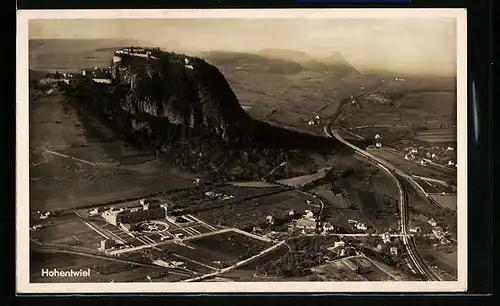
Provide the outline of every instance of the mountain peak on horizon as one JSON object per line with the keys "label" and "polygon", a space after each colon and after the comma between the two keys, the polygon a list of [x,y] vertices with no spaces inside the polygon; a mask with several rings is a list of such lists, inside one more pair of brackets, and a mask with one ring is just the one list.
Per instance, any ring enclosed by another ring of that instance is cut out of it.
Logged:
{"label": "mountain peak on horizon", "polygon": [[266,48],[257,52],[258,55],[274,58],[285,59],[291,59],[297,61],[312,60],[312,57],[304,51],[300,51],[291,49],[281,48]]}
{"label": "mountain peak on horizon", "polygon": [[348,71],[359,73],[360,73],[344,56],[342,52],[338,51],[333,51],[331,54],[319,60],[323,63],[327,65],[331,65],[336,66],[343,67]]}
{"label": "mountain peak on horizon", "polygon": [[257,52],[262,53],[280,53],[278,52],[289,53],[300,54],[307,55],[307,53],[306,52],[292,49],[282,48],[264,48]]}
{"label": "mountain peak on horizon", "polygon": [[267,48],[259,51],[255,54],[265,57],[275,59],[290,60],[313,69],[320,69],[324,70],[334,67],[338,73],[345,74],[353,73],[358,74],[360,73],[344,56],[341,51],[335,50],[326,57],[314,57],[303,51],[281,48]]}
{"label": "mountain peak on horizon", "polygon": [[338,51],[334,51],[329,55],[324,58],[324,61],[333,62],[343,62],[348,63],[348,61],[347,61],[342,53],[343,52]]}

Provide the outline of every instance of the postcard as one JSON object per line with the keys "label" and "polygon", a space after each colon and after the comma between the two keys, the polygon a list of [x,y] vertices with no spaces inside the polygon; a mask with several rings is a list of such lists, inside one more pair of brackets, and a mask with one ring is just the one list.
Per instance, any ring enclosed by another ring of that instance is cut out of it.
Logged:
{"label": "postcard", "polygon": [[328,292],[418,292],[465,291],[467,287],[467,97],[466,11],[461,9],[343,9],[239,10],[104,10],[18,11],[17,49],[16,267],[17,293]]}

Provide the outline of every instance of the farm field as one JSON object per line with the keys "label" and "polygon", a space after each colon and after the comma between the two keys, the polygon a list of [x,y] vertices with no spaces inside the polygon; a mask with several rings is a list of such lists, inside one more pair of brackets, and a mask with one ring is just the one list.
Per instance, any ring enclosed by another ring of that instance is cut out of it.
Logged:
{"label": "farm field", "polygon": [[[98,244],[103,238],[90,228],[76,216],[72,216],[71,218],[63,218],[53,217],[52,224],[48,224],[44,227],[31,233],[30,236],[37,241],[44,243],[71,245],[83,245],[87,247],[93,247],[98,245]],[[71,236],[67,234],[71,232]]]}
{"label": "farm field", "polygon": [[443,207],[445,207],[451,209],[456,210],[457,206],[457,195],[432,195],[432,198]]}
{"label": "farm field", "polygon": [[278,185],[274,185],[270,187],[266,187],[262,188],[258,187],[239,187],[232,184],[224,184],[206,189],[205,187],[188,189],[184,190],[164,193],[164,196],[170,201],[172,210],[185,212],[186,211],[195,212],[201,210],[209,210],[258,198],[267,195],[279,194],[283,193],[293,188]]}
{"label": "farm field", "polygon": [[232,265],[240,261],[252,256],[273,245],[274,244],[264,241],[239,233],[230,231],[213,235],[189,240],[182,243],[173,243],[156,246],[151,251],[154,255],[166,262],[178,261],[183,262],[183,269],[189,272],[191,276],[206,274]]}
{"label": "farm field", "polygon": [[[209,263],[203,260],[196,259],[196,252],[190,253],[190,257],[183,256],[181,251],[175,253],[174,249],[168,248],[166,250],[159,248],[157,249],[153,249],[152,252],[162,261],[166,263],[178,262],[182,262],[182,268],[177,270],[184,273],[188,273],[189,276],[193,276],[199,274],[205,274],[213,272],[216,270],[218,265]],[[172,245],[174,247],[178,245]]]}
{"label": "farm field", "polygon": [[252,271],[253,274],[260,266],[261,266],[268,262],[274,261],[285,255],[289,250],[288,246],[284,245],[282,245],[273,251],[266,254],[242,266],[241,266],[236,270]]}
{"label": "farm field", "polygon": [[[276,217],[281,217],[286,216],[293,208],[298,213],[302,213],[306,210],[319,210],[320,206],[317,200],[310,196],[296,191],[288,191],[265,196],[254,199],[211,209],[201,211],[193,213],[195,216],[200,218],[211,224],[227,226],[243,229],[250,229],[254,226],[262,224],[268,215],[272,215]],[[309,205],[306,201],[306,199],[312,202]]]}
{"label": "farm field", "polygon": [[428,215],[433,215],[435,207],[430,203],[419,193],[416,190],[410,183],[405,180],[401,184],[405,185],[409,195],[409,199],[410,199],[408,204],[409,208],[412,213]]}
{"label": "farm field", "polygon": [[[342,174],[337,174],[335,178],[329,178],[323,182],[322,180],[317,186],[311,187],[310,191],[323,198],[325,203],[323,214],[327,220],[335,226],[356,231],[352,224],[348,224],[347,220],[351,219],[365,224],[378,231],[384,231],[390,228],[397,228],[398,211],[397,200],[398,192],[396,184],[383,172],[369,164],[363,159],[354,159],[349,162],[344,163]],[[333,195],[335,191],[338,195]]]}
{"label": "farm field", "polygon": [[[382,211],[363,211],[362,209],[344,208],[337,208],[327,204],[323,212],[326,221],[330,222],[334,226],[346,229],[350,232],[359,232],[354,225],[349,223],[348,220],[354,220],[358,222],[363,223],[376,230],[382,232],[392,228],[397,228],[398,216],[394,213],[390,213]],[[372,202],[358,205],[366,205],[366,208],[371,209],[377,209],[378,202],[383,200],[376,200]],[[361,202],[357,195],[356,197],[346,201],[353,201],[357,203]]]}
{"label": "farm field", "polygon": [[250,257],[257,254],[263,250],[272,246],[272,243],[264,241],[236,232],[226,232],[220,234],[203,237],[198,239],[190,240],[190,245],[191,245],[205,249],[214,249],[223,251],[239,261]]}
{"label": "farm field", "polygon": [[390,103],[382,103],[373,99],[361,99],[360,104],[361,108],[344,121],[350,125],[375,125],[383,122],[388,125],[397,124],[414,124],[419,125],[423,124],[431,128],[440,125],[452,125],[456,124],[456,82],[455,78],[440,77],[424,80],[413,78],[407,78],[403,81],[399,80],[391,80],[385,79],[384,83],[373,91],[384,96]]}
{"label": "farm field", "polygon": [[417,132],[415,136],[415,139],[427,142],[434,143],[456,143],[457,141],[457,130],[455,129],[436,129],[434,130],[428,130]]}
{"label": "farm field", "polygon": [[357,197],[358,201],[360,204],[361,211],[365,214],[371,216],[376,216],[378,213],[378,205],[377,200],[375,196],[375,193],[369,190],[358,190],[357,193]]}
{"label": "farm field", "polygon": [[327,185],[321,185],[311,189],[311,191],[325,199],[327,202],[327,204],[331,205],[335,208],[342,209],[346,209],[345,202],[341,193],[336,194],[331,190],[331,186]]}
{"label": "farm field", "polygon": [[458,278],[458,272],[457,267],[458,265],[457,260],[458,260],[456,251],[450,252],[443,250],[426,250],[422,251],[422,255],[425,260],[432,266],[436,266],[438,269],[443,271],[454,279]]}
{"label": "farm field", "polygon": [[215,250],[196,247],[190,244],[187,243],[183,244],[167,244],[156,247],[159,249],[165,254],[160,256],[166,261],[175,257],[179,260],[187,263],[189,262],[197,264],[193,268],[193,269],[202,273],[207,269],[212,270],[223,268],[230,266],[233,261],[233,258],[225,254]]}
{"label": "farm field", "polygon": [[[201,55],[220,68],[243,105],[253,105],[252,113],[259,107],[277,109],[276,115],[270,116],[270,119],[280,123],[287,124],[291,122],[302,125],[310,120],[312,113],[320,110],[332,100],[340,100],[343,96],[342,91],[356,91],[359,87],[358,82],[363,79],[355,76],[351,79],[342,80],[341,76],[333,74],[326,75],[312,70],[300,71],[298,67],[284,70],[280,73],[262,73],[262,68],[267,69],[278,62],[281,67],[294,66],[295,62],[283,61],[273,61],[268,58],[242,53],[213,52]],[[245,69],[236,69],[236,66],[241,66]]]}
{"label": "farm field", "polygon": [[311,269],[314,272],[322,279],[325,281],[394,281],[395,279],[377,267],[368,259],[364,257],[356,256],[354,257],[344,258],[315,267]]}
{"label": "farm field", "polygon": [[439,183],[423,179],[413,177],[412,179],[428,193],[431,194],[439,194],[443,193],[450,194],[455,194],[457,190],[449,186]]}
{"label": "farm field", "polygon": [[248,181],[246,182],[229,182],[229,184],[230,184],[237,187],[249,187],[262,188],[273,187],[277,187],[277,185],[272,183],[269,183],[261,181]]}
{"label": "farm field", "polygon": [[[125,198],[139,196],[170,189],[193,186],[191,177],[159,162],[155,163],[152,159],[127,147],[120,141],[116,140],[110,131],[90,115],[83,113],[79,114],[67,104],[61,95],[39,97],[30,101],[30,138],[31,156],[30,179],[30,209],[60,209],[85,206]],[[135,164],[130,163],[131,158],[135,158]]]}
{"label": "farm field", "polygon": [[[408,78],[403,82],[393,81],[390,77],[386,78],[378,75],[343,76],[334,74],[317,75],[314,71],[284,74],[267,74],[256,79],[253,74],[260,73],[252,67],[241,64],[246,68],[237,70],[238,61],[245,61],[245,54],[238,54],[233,59],[233,54],[213,54],[213,63],[220,67],[242,103],[248,107],[247,112],[256,118],[268,121],[273,123],[305,129],[316,130],[316,127],[307,126],[307,122],[316,114],[327,117],[336,111],[338,103],[344,98],[364,92],[361,88],[366,88],[365,93],[376,92],[384,92],[388,94],[393,102],[389,105],[384,105],[365,99],[361,99],[361,109],[345,117],[344,122],[352,126],[360,125],[393,124],[425,124],[431,127],[438,124],[456,124],[456,89],[455,80],[451,78],[437,78],[425,81]],[[259,90],[254,90],[257,83]],[[331,84],[338,84],[332,88]],[[210,59],[210,54],[205,55]],[[302,90],[307,87],[307,91]],[[386,82],[381,84],[382,80]]]}

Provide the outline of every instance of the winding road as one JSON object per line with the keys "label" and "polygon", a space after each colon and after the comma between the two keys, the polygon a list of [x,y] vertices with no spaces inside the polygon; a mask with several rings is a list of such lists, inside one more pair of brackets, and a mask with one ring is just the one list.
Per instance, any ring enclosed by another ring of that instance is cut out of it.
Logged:
{"label": "winding road", "polygon": [[401,181],[409,176],[400,170],[396,168],[387,162],[378,158],[356,146],[350,143],[346,139],[342,138],[337,130],[332,130],[329,122],[324,128],[324,132],[328,138],[335,138],[358,154],[362,156],[387,173],[397,184],[399,192],[401,235],[408,254],[414,266],[419,273],[428,280],[433,281],[440,281],[439,277],[431,270],[420,256],[413,238],[409,233],[409,218],[408,203],[409,197],[407,189]]}

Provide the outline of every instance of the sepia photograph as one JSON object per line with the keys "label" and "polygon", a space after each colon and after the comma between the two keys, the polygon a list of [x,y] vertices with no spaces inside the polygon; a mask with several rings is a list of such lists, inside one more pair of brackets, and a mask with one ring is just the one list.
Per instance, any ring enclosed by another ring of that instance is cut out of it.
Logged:
{"label": "sepia photograph", "polygon": [[20,11],[17,16],[17,231],[17,289],[18,293],[129,292],[312,292],[465,291],[467,287],[467,126],[466,14],[462,9],[256,10],[172,10]]}

